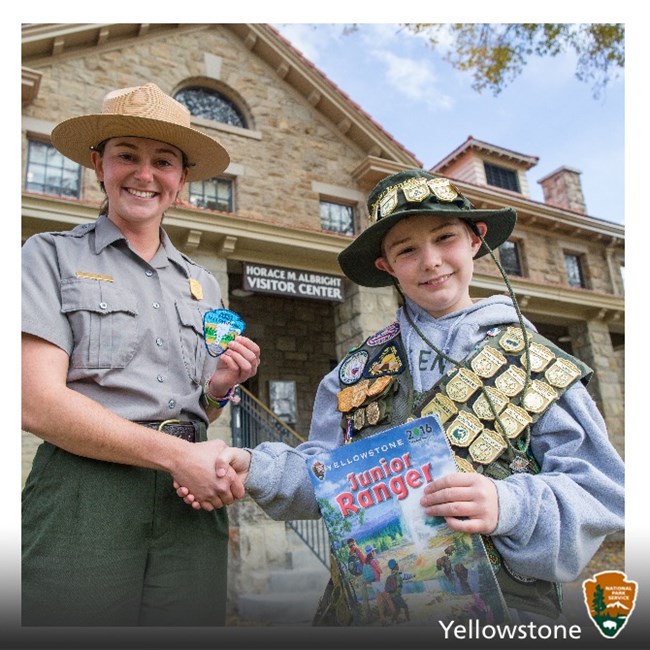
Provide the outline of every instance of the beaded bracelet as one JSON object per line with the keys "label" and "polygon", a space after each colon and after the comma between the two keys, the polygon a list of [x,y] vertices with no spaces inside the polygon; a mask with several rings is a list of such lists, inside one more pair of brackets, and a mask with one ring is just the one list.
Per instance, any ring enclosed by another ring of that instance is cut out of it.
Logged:
{"label": "beaded bracelet", "polygon": [[210,407],[218,409],[222,409],[230,402],[237,402],[236,394],[237,384],[229,389],[223,397],[215,397],[210,394],[209,389],[209,378],[205,383],[203,389],[203,398],[205,407]]}

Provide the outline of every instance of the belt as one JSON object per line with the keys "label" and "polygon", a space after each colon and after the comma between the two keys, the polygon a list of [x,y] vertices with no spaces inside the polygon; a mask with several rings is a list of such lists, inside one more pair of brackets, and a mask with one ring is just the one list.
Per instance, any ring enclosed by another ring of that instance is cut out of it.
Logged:
{"label": "belt", "polygon": [[182,421],[175,419],[161,421],[139,421],[135,423],[161,431],[190,442],[196,442],[198,438],[199,428],[200,424],[190,421]]}

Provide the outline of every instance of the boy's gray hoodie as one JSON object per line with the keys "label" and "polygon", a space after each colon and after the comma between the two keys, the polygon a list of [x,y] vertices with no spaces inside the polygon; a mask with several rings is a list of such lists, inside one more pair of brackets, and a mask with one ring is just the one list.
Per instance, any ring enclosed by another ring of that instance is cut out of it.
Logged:
{"label": "boy's gray hoodie", "polygon": [[[533,425],[531,448],[542,470],[536,475],[518,473],[502,480],[495,480],[499,501],[498,525],[491,535],[495,545],[510,568],[519,574],[555,582],[570,582],[579,575],[607,535],[624,528],[624,469],[622,460],[609,441],[604,421],[583,385],[578,381]],[[338,366],[321,380],[315,399],[309,440],[295,448],[279,443],[263,443],[253,450],[246,490],[271,517],[282,520],[317,518],[319,513],[304,459],[343,444],[340,413],[337,409],[337,394],[340,390]],[[436,320],[412,302],[408,302],[411,316],[427,338],[453,360],[462,360],[484,339],[488,330],[494,326],[517,324],[517,315],[509,297],[494,296]],[[428,390],[450,366],[438,357],[413,329],[400,308],[397,314],[416,392]]]}

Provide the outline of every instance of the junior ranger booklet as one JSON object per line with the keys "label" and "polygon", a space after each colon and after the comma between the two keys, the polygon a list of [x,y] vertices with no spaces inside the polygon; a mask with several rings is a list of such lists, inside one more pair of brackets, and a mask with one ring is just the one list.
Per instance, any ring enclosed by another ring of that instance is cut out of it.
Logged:
{"label": "junior ranger booklet", "polygon": [[[442,517],[427,517],[420,502],[426,483],[457,470],[444,433],[436,416],[429,415],[403,424],[308,459],[307,464],[321,512],[330,537],[332,562],[336,562],[339,575],[344,584],[355,625],[432,625],[441,622],[480,620],[483,624],[508,622],[507,608],[489,561],[480,535],[453,531]],[[365,562],[371,548],[370,561]],[[363,562],[372,566],[364,569]]]}

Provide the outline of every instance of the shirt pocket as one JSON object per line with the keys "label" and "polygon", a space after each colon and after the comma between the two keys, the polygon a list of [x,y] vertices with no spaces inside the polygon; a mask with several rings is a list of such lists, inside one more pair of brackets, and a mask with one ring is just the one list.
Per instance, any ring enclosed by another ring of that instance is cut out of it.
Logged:
{"label": "shirt pocket", "polygon": [[72,368],[125,368],[133,358],[137,349],[138,339],[138,318],[137,301],[133,293],[105,281],[72,279],[61,283],[62,311],[68,318],[73,334],[74,345],[70,363]]}
{"label": "shirt pocket", "polygon": [[178,318],[182,357],[184,365],[191,380],[197,384],[202,384],[204,379],[204,369],[207,353],[203,335],[203,315],[197,305],[189,305],[184,302],[176,301],[176,309]]}

